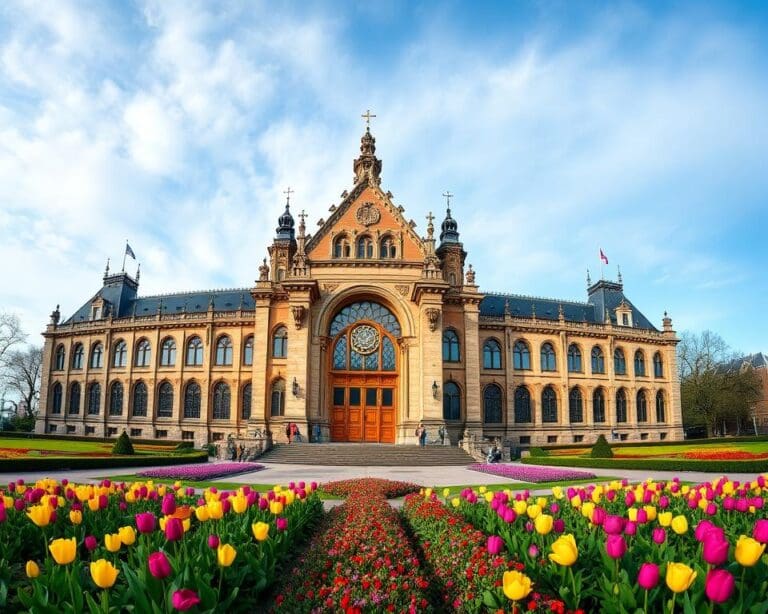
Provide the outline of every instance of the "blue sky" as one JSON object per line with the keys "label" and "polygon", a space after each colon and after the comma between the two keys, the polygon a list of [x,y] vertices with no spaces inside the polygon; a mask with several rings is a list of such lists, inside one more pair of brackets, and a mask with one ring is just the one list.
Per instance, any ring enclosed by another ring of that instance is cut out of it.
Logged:
{"label": "blue sky", "polygon": [[309,213],[309,230],[350,185],[366,108],[378,114],[372,128],[383,164],[383,183],[424,234],[424,217],[431,209],[442,219],[444,190],[455,193],[453,212],[482,290],[584,300],[586,269],[599,278],[598,248],[609,256],[608,277],[621,265],[627,295],[657,326],[667,309],[678,331],[714,329],[737,351],[768,351],[768,283],[766,279],[768,211],[768,12],[761,3],[425,2],[198,3],[192,2],[9,2],[0,8],[0,310],[18,312],[33,340],[57,302],[68,316],[98,290],[107,256],[118,269],[127,237],[142,266],[141,294],[251,285],[272,238],[287,185],[295,189],[294,204]]}

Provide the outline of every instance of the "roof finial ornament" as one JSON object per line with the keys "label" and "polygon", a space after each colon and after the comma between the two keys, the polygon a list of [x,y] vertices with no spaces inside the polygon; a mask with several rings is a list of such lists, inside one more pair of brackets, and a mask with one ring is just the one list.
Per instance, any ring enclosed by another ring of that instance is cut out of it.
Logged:
{"label": "roof finial ornament", "polygon": [[287,195],[286,202],[286,208],[288,208],[290,204],[290,197],[292,193],[296,193],[295,192],[290,186],[285,190],[282,192]]}
{"label": "roof finial ornament", "polygon": [[620,265],[617,265],[617,271],[618,283],[621,284],[623,283],[622,276],[620,268]]}
{"label": "roof finial ornament", "polygon": [[109,276],[110,268],[110,258],[108,257],[107,259],[104,276],[105,278]]}
{"label": "roof finial ornament", "polygon": [[138,263],[136,277],[136,281],[138,284],[140,277],[140,263]]}
{"label": "roof finial ornament", "polygon": [[454,195],[447,190],[447,191],[442,194],[446,199],[447,206],[448,216],[450,216],[450,200]]}
{"label": "roof finial ornament", "polygon": [[434,229],[433,220],[435,219],[434,216],[431,211],[430,211],[426,217],[427,221],[428,221],[427,230],[427,235],[429,239],[433,238],[434,233]]}
{"label": "roof finial ornament", "polygon": [[298,216],[300,220],[299,229],[299,235],[300,237],[304,237],[305,233],[305,219],[307,215],[303,209],[300,214]]}
{"label": "roof finial ornament", "polygon": [[587,275],[586,280],[587,284],[587,288],[591,287],[592,283],[589,269],[587,267]]}
{"label": "roof finial ornament", "polygon": [[361,114],[361,118],[365,119],[366,123],[366,131],[368,131],[369,133],[370,125],[370,120],[377,117],[376,115],[371,113],[369,108],[366,112],[365,114]]}

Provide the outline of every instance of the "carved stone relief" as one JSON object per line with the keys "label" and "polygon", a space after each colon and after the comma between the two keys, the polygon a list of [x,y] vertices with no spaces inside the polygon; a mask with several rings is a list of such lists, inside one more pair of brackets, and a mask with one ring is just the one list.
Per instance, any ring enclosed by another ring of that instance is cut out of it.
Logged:
{"label": "carved stone relief", "polygon": [[440,310],[436,308],[427,308],[425,311],[429,324],[430,331],[433,332],[437,329],[440,314]]}

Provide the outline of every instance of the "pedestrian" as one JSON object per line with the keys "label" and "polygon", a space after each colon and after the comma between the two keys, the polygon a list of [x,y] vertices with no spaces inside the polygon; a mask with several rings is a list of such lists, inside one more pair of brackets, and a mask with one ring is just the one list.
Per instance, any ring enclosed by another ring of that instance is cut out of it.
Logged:
{"label": "pedestrian", "polygon": [[292,441],[300,442],[302,441],[300,432],[297,424],[292,422],[290,425],[290,433]]}
{"label": "pedestrian", "polygon": [[321,431],[320,424],[316,422],[313,426],[313,432],[314,442],[319,443],[321,439]]}
{"label": "pedestrian", "polygon": [[238,450],[238,459],[239,463],[244,461],[245,453],[245,446],[241,443]]}
{"label": "pedestrian", "polygon": [[421,447],[425,447],[427,439],[427,431],[422,422],[419,425],[420,432],[419,437],[419,443]]}
{"label": "pedestrian", "polygon": [[292,436],[291,428],[291,424],[287,423],[285,428],[285,432],[288,443],[291,443],[291,434]]}

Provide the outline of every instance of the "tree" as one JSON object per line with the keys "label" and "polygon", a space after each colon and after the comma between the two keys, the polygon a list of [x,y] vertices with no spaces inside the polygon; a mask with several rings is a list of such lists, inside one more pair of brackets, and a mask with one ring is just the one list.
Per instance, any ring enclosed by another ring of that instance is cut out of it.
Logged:
{"label": "tree", "polygon": [[18,344],[24,342],[26,335],[22,330],[19,318],[14,314],[4,313],[0,313],[0,366],[2,366],[6,359],[6,354]]}
{"label": "tree", "polygon": [[38,347],[30,347],[23,350],[10,351],[6,356],[2,378],[3,385],[17,393],[25,410],[25,416],[33,419],[39,397],[42,366],[42,349]]}
{"label": "tree", "polygon": [[760,393],[760,381],[752,368],[742,368],[741,361],[731,351],[728,345],[718,334],[711,331],[704,331],[699,335],[689,332],[683,333],[677,349],[680,380],[681,384],[681,398],[684,424],[702,424],[706,426],[708,436],[712,436],[720,421],[740,421],[748,416],[753,405],[758,400]]}

